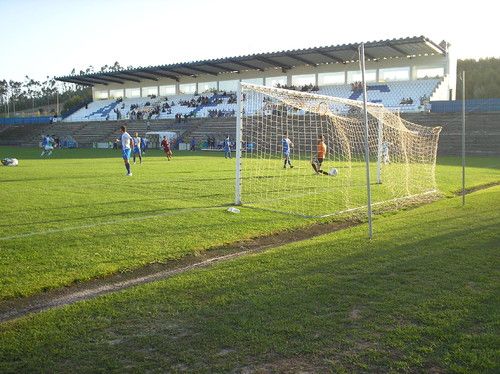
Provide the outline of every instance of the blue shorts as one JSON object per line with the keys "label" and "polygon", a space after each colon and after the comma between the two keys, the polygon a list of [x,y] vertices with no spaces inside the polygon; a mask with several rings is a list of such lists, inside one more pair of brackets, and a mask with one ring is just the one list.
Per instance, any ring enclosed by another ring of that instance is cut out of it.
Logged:
{"label": "blue shorts", "polygon": [[122,156],[124,160],[126,160],[130,159],[131,153],[131,149],[122,149]]}
{"label": "blue shorts", "polygon": [[133,153],[136,154],[142,155],[141,154],[141,149],[138,147],[134,147]]}

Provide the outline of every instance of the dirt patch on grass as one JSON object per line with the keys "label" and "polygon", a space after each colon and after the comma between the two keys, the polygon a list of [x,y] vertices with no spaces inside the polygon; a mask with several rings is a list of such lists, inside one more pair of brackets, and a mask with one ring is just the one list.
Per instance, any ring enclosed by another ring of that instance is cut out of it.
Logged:
{"label": "dirt patch on grass", "polygon": [[51,290],[30,297],[0,301],[0,322],[12,320],[26,315],[92,298],[135,286],[160,280],[197,268],[207,267],[217,263],[235,258],[251,253],[255,253],[286,244],[312,238],[321,235],[345,229],[360,224],[361,220],[351,219],[344,222],[319,223],[303,228],[280,232],[275,234],[238,242],[212,249],[196,254],[186,256],[179,260],[171,261],[164,264],[151,264],[138,269],[85,282],[77,283],[61,289]]}
{"label": "dirt patch on grass", "polygon": [[[29,297],[0,301],[0,323],[19,318],[28,314],[66,305],[135,286],[160,280],[194,269],[206,267],[251,253],[255,253],[283,245],[346,229],[363,223],[364,219],[353,217],[340,222],[337,221],[318,223],[309,226],[233,243],[198,253],[186,256],[181,259],[170,261],[164,264],[158,263],[152,264],[133,270],[84,282],[76,283],[66,287],[49,291]],[[466,194],[499,185],[499,181],[467,189]],[[401,209],[401,205],[381,207],[375,209],[376,214],[380,214]],[[422,200],[408,203],[405,208],[414,208],[423,204]],[[360,316],[358,310],[353,310],[349,316],[351,320],[357,320]],[[434,196],[426,202],[431,202],[439,198]],[[458,195],[462,195],[461,190]]]}
{"label": "dirt patch on grass", "polygon": [[[485,184],[484,184],[466,189],[465,188],[465,193],[466,195],[474,192],[489,188],[500,185],[500,181],[494,181],[496,182],[492,182]],[[463,194],[461,189],[460,191],[456,191],[455,194],[457,196],[462,196]]]}

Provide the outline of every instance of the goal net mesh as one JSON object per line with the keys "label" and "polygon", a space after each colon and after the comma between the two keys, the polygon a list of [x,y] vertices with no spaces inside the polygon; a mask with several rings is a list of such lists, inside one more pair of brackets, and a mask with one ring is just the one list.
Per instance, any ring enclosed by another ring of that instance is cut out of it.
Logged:
{"label": "goal net mesh", "polygon": [[[325,216],[366,207],[365,128],[363,102],[309,93],[242,83],[241,145],[241,204],[305,216]],[[367,107],[368,115],[368,136],[372,201],[373,205],[422,198],[436,190],[435,173],[436,156],[440,127],[426,127],[405,121],[379,104],[369,103]],[[318,145],[322,136],[327,149],[322,162],[318,154]],[[290,163],[285,162],[288,148]]]}

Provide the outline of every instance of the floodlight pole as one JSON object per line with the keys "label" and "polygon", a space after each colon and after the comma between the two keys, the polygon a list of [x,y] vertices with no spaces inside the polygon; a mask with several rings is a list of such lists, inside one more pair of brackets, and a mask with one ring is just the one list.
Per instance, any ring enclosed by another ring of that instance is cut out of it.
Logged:
{"label": "floodlight pole", "polygon": [[465,112],[466,108],[465,107],[466,103],[465,102],[465,71],[463,71],[462,74],[462,204],[464,207],[465,203],[465,197],[466,193],[465,188],[465,125],[466,127]]}
{"label": "floodlight pole", "polygon": [[369,131],[368,124],[367,101],[367,94],[365,74],[365,60],[364,43],[361,43],[359,49],[360,70],[362,75],[363,97],[364,122],[365,124],[365,155],[366,171],[367,193],[368,222],[369,228],[369,239],[372,239],[373,230],[372,229],[372,220],[371,197],[370,174],[370,166],[369,143]]}
{"label": "floodlight pole", "polygon": [[235,192],[235,205],[241,205],[241,162],[242,140],[242,120],[243,104],[242,95],[241,82],[238,82],[237,93],[236,133],[236,169]]}

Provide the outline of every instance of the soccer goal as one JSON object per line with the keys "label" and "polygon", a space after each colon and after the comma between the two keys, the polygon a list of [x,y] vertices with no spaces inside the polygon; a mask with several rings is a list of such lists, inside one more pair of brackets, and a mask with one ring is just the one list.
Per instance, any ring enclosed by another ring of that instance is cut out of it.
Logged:
{"label": "soccer goal", "polygon": [[[237,162],[235,203],[276,211],[312,217],[321,217],[366,207],[365,121],[362,102],[317,94],[241,83],[239,95],[240,109],[237,114]],[[435,164],[440,127],[425,127],[406,121],[379,104],[368,103],[368,135],[370,175],[372,182],[372,205],[422,198],[436,191]]]}

